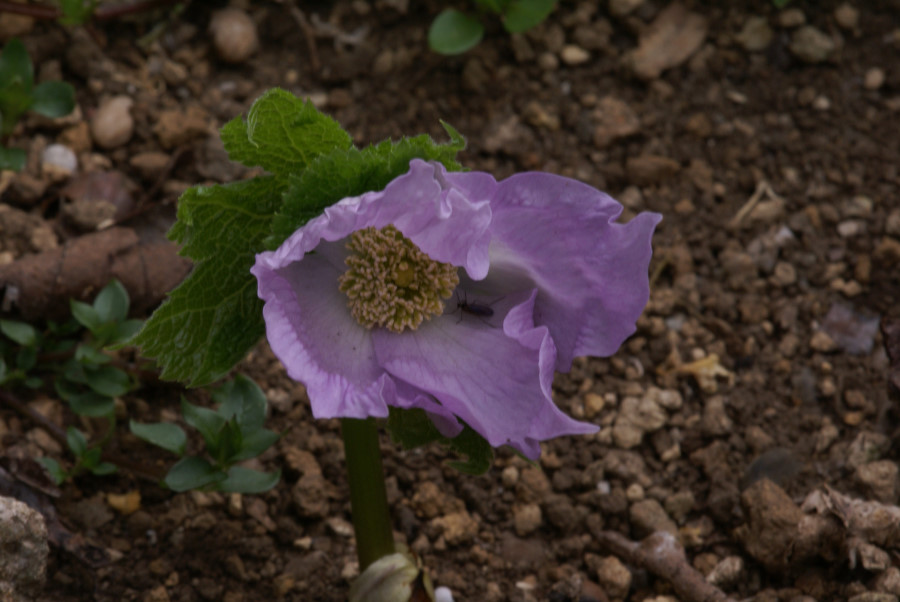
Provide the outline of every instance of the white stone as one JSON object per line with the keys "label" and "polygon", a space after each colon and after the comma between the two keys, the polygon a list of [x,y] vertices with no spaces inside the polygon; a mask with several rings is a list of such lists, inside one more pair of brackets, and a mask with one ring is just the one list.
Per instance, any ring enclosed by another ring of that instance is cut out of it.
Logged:
{"label": "white stone", "polygon": [[121,95],[110,98],[101,103],[91,120],[90,125],[91,134],[95,143],[102,148],[109,149],[121,146],[128,142],[132,137],[134,129],[134,120],[130,111],[134,101],[128,96]]}

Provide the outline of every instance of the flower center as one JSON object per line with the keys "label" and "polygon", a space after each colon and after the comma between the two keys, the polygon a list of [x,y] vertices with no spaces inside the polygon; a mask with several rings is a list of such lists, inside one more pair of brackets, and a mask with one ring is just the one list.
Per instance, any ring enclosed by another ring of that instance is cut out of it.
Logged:
{"label": "flower center", "polygon": [[345,259],[348,270],[339,277],[339,289],[348,295],[348,305],[354,318],[366,328],[383,327],[398,333],[406,329],[415,330],[425,320],[444,312],[444,300],[449,298],[459,282],[458,269],[451,264],[438,262],[430,258],[391,224],[379,230],[370,227],[355,231],[346,246],[353,253]]}

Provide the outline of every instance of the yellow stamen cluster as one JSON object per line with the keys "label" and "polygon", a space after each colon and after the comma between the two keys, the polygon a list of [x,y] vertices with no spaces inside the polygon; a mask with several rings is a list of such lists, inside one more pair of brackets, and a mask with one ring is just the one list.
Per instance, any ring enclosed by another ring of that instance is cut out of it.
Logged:
{"label": "yellow stamen cluster", "polygon": [[398,333],[406,329],[416,330],[423,321],[443,313],[445,300],[449,298],[459,282],[458,271],[455,266],[431,259],[392,225],[379,229],[370,227],[354,232],[346,246],[352,252],[345,260],[348,270],[339,277],[339,289],[348,296],[351,313],[358,322],[367,328],[382,327]]}

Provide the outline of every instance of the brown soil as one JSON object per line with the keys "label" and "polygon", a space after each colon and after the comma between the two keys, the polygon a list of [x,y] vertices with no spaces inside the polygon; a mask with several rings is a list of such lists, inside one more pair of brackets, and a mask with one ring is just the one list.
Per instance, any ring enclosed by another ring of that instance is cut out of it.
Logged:
{"label": "brown soil", "polygon": [[[614,194],[633,212],[652,209],[665,215],[654,239],[653,295],[635,336],[613,358],[581,360],[555,383],[558,404],[603,426],[598,436],[548,441],[539,465],[532,466],[502,449],[488,474],[474,479],[445,468],[439,447],[404,453],[384,438],[383,447],[395,530],[419,553],[437,584],[449,587],[457,600],[644,600],[673,593],[672,584],[643,567],[616,563],[600,535],[610,529],[636,541],[656,530],[673,530],[686,547],[689,563],[705,575],[730,556],[743,568],[722,578],[718,587],[739,600],[843,600],[870,592],[892,596],[891,569],[851,568],[846,549],[795,561],[772,540],[752,485],[768,478],[788,492],[782,504],[798,503],[824,483],[845,494],[894,505],[900,495],[892,440],[897,426],[882,335],[860,325],[900,314],[900,30],[896,2],[859,2],[856,26],[836,14],[837,2],[791,2],[837,45],[826,61],[810,64],[797,59],[790,47],[794,30],[779,25],[779,13],[765,0],[688,5],[709,24],[701,48],[658,76],[637,78],[626,58],[667,4],[650,0],[628,17],[612,17],[604,4],[564,2],[546,23],[523,37],[511,38],[493,24],[484,43],[462,57],[441,57],[427,51],[424,37],[439,2],[413,2],[337,0],[304,5],[309,29],[321,35],[307,38],[286,3],[243,2],[260,29],[261,50],[245,63],[230,65],[217,59],[206,31],[215,4],[195,2],[179,17],[155,14],[105,24],[91,33],[41,22],[23,37],[40,72],[57,74],[75,85],[82,114],[61,129],[32,119],[14,139],[36,156],[41,146],[58,140],[82,151],[80,170],[116,170],[136,184],[140,212],[126,224],[147,231],[165,229],[179,193],[189,185],[232,180],[245,174],[224,157],[214,129],[249,107],[253,99],[274,85],[311,97],[362,144],[424,132],[444,140],[441,118],[468,137],[463,164],[501,177],[533,168],[575,177]],[[106,478],[82,477],[64,485],[55,506],[68,528],[122,557],[93,569],[76,553],[53,548],[43,599],[57,601],[344,600],[356,562],[337,423],[312,421],[302,387],[289,381],[264,344],[237,369],[261,384],[273,405],[269,427],[288,433],[260,462],[262,468],[284,470],[281,485],[265,495],[173,494],[126,471]],[[32,160],[29,179],[16,178],[3,197],[6,202],[50,222],[60,240],[76,236],[59,207],[59,182],[47,182]],[[91,143],[86,128],[105,96],[129,96],[136,129],[127,143],[105,150]],[[175,416],[181,391],[175,386],[147,385],[124,401],[128,417],[147,422]],[[3,444],[64,458],[29,420],[3,408]],[[762,51],[749,52],[736,36],[753,15],[767,18],[775,34]],[[121,431],[116,451],[161,469],[173,460]],[[140,509],[126,517],[109,508],[106,494],[140,491]],[[77,420],[51,398],[46,412],[64,426]],[[159,152],[154,169],[136,163],[135,155]],[[159,26],[155,41],[140,47],[137,40]],[[641,414],[630,399],[652,399]],[[566,43],[589,52],[582,63]],[[849,460],[862,445],[868,452],[862,460]],[[760,188],[751,211],[741,211]],[[300,479],[320,469],[323,479]]]}

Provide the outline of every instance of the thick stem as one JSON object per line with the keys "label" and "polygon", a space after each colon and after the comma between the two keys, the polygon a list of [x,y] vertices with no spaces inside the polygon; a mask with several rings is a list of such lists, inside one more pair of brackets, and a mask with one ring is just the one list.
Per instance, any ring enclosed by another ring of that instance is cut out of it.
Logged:
{"label": "thick stem", "polygon": [[394,553],[395,549],[379,445],[378,430],[374,419],[352,419],[344,418],[342,422],[342,434],[344,442],[353,522],[356,538],[358,558],[361,572],[378,559]]}

